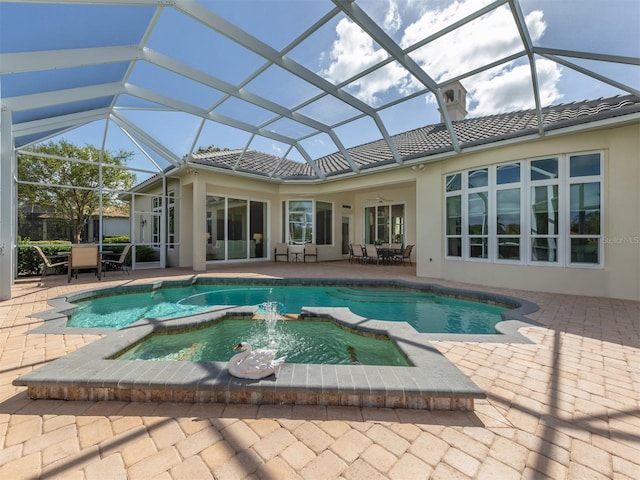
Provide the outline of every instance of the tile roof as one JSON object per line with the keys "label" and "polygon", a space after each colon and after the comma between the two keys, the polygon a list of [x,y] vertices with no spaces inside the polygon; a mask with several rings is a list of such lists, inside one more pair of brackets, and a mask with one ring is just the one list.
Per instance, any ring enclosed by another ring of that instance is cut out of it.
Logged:
{"label": "tile roof", "polygon": [[[285,180],[318,179],[315,171],[307,164],[252,150],[230,150],[217,152],[192,154],[192,163]],[[452,123],[462,149],[530,135],[538,133],[538,120],[535,109],[460,120]],[[640,112],[640,97],[627,95],[545,107],[541,111],[544,130],[549,131]],[[452,142],[443,123],[423,127],[392,136],[391,140],[403,161],[430,156],[454,150]],[[396,163],[391,150],[383,139],[347,149],[353,161],[361,170]],[[342,152],[336,152],[315,160],[317,167],[329,177],[353,172]]]}

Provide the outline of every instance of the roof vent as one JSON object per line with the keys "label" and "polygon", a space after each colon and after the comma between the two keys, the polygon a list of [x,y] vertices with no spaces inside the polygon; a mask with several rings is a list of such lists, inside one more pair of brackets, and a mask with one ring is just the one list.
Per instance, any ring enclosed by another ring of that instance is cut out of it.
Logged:
{"label": "roof vent", "polygon": [[[441,86],[441,91],[443,96],[450,120],[452,121],[456,121],[464,119],[468,113],[466,109],[466,97],[467,91],[459,81],[457,81]],[[441,123],[444,123],[444,118],[441,111]]]}

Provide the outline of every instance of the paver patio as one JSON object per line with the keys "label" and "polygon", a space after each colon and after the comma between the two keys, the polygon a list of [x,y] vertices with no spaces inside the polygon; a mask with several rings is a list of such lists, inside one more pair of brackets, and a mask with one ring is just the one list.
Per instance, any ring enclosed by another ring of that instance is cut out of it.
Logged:
{"label": "paver patio", "polygon": [[[16,282],[11,300],[0,303],[0,479],[68,478],[73,479],[211,478],[322,479],[425,478],[530,479],[640,479],[640,302],[517,291],[499,291],[537,303],[541,310],[528,316],[546,326],[520,329],[533,344],[435,342],[435,346],[487,393],[487,399],[476,401],[475,412],[446,412],[345,407],[53,401],[27,399],[25,388],[11,385],[15,378],[99,338],[94,335],[26,334],[43,322],[32,314],[49,309],[47,300],[67,292],[167,277],[193,277],[190,269],[140,270],[129,276],[111,272],[99,283],[88,273],[68,285],[64,276],[47,276],[42,287],[36,278]],[[434,283],[433,279],[417,279],[414,268],[364,266],[338,262],[301,265],[267,262],[217,266],[203,275],[224,276],[392,277]],[[446,285],[492,291],[480,286],[438,282]]]}

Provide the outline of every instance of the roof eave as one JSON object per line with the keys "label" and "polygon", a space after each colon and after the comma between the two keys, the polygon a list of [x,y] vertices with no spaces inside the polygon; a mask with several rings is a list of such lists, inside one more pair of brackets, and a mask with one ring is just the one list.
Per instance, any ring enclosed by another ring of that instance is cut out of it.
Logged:
{"label": "roof eave", "polygon": [[407,162],[405,166],[413,165],[419,163],[428,163],[445,160],[465,154],[491,149],[523,143],[527,143],[538,140],[543,140],[548,137],[553,137],[594,130],[611,127],[619,127],[636,123],[640,124],[640,112],[614,117],[608,118],[593,122],[581,123],[567,122],[563,125],[556,125],[544,131],[547,133],[543,136],[539,134],[537,129],[530,129],[530,133],[526,135],[504,136],[489,138],[485,139],[482,143],[474,142],[470,142],[462,145],[462,149],[460,153],[456,152],[451,149],[445,152],[439,152],[433,155],[429,154],[423,155],[414,155],[410,157],[406,157]]}

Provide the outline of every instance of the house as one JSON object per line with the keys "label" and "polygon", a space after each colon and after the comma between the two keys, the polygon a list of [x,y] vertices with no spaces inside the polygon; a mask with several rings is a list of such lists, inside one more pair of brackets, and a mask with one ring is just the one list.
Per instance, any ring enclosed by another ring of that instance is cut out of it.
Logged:
{"label": "house", "polygon": [[[127,229],[133,243],[156,249],[159,265],[179,265],[202,271],[218,262],[271,259],[275,242],[286,241],[297,251],[309,240],[317,244],[321,261],[341,259],[350,243],[391,240],[415,246],[413,257],[418,276],[528,289],[639,299],[638,131],[637,22],[631,9],[625,16],[584,1],[576,10],[583,35],[574,35],[561,2],[471,2],[327,2],[235,2],[233,9],[216,2],[48,2],[48,16],[37,2],[4,2],[2,13],[0,144],[0,217],[0,269],[16,273],[16,191],[29,180],[18,175],[17,155],[34,155],[31,146],[71,133],[82,143],[136,150],[135,164],[126,166],[146,180],[129,193],[132,214]],[[0,281],[0,298],[11,298],[10,276]],[[197,146],[209,144],[234,149],[196,153]],[[507,105],[532,105],[533,110],[510,112]],[[467,119],[467,111],[499,113]],[[253,22],[258,6],[263,9],[260,22]],[[59,160],[73,164],[79,161],[62,155]],[[468,106],[464,82],[471,86]],[[561,97],[570,103],[550,106]],[[593,43],[593,31],[604,41]],[[46,22],[55,16],[55,30]],[[90,161],[102,168],[100,157]]]}
{"label": "house", "polygon": [[[74,236],[72,224],[68,219],[60,218],[49,208],[34,204],[20,206],[20,213],[18,217],[18,230],[22,235],[33,241],[39,241],[54,238],[73,240]],[[119,207],[104,207],[101,216],[99,211],[95,211],[92,215],[86,217],[82,234],[82,242],[99,242],[100,218],[102,219],[102,237],[125,236],[129,233],[129,214],[126,209]]]}
{"label": "house", "polygon": [[[387,144],[381,140],[352,148],[329,155],[316,160],[324,179],[307,163],[300,163],[249,150],[229,150],[192,154],[183,166],[167,169],[165,180],[158,175],[132,190],[132,211],[147,211],[158,219],[149,234],[161,238],[162,198],[167,198],[167,264],[202,271],[215,262],[272,259],[274,244],[285,241],[294,248],[310,241],[317,244],[322,261],[343,259],[349,243],[397,242],[413,245],[417,276],[509,288],[640,300],[640,98],[629,95],[551,106],[541,109],[542,126],[534,109],[465,120],[465,90],[460,86],[444,93],[459,145],[457,150],[442,122],[393,136],[392,141],[403,161],[398,164]],[[139,236],[151,227],[142,221]],[[357,176],[351,169],[349,161],[359,167]]]}

